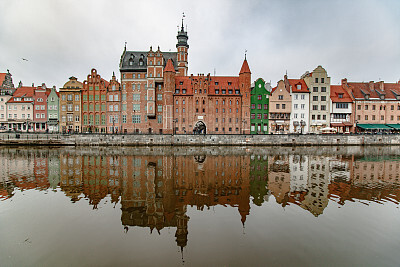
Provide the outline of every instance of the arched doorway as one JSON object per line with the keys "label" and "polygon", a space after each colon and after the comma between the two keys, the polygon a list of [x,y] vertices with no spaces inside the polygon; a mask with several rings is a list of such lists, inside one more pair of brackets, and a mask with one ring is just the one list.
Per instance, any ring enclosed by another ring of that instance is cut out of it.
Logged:
{"label": "arched doorway", "polygon": [[196,134],[204,134],[205,136],[206,132],[206,126],[204,122],[202,121],[198,121],[195,125],[193,129],[193,133]]}

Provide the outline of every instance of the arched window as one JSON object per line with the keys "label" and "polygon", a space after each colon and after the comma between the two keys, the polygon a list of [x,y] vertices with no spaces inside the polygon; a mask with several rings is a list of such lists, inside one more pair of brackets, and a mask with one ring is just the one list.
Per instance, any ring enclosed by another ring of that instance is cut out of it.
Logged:
{"label": "arched window", "polygon": [[205,104],[205,100],[203,100],[203,106]]}
{"label": "arched window", "polygon": [[196,105],[198,105],[198,100],[196,100]]}

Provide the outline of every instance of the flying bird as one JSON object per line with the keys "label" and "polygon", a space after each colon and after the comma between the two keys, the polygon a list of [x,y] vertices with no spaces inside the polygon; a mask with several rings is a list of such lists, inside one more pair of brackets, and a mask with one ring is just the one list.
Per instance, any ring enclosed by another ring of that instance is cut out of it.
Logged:
{"label": "flying bird", "polygon": [[28,61],[28,60],[24,58],[20,58],[23,59],[21,60]]}

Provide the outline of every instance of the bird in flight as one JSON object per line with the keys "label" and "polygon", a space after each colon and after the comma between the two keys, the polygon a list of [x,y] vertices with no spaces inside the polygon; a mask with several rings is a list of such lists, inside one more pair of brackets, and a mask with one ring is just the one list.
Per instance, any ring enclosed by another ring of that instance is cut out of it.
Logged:
{"label": "bird in flight", "polygon": [[28,60],[24,58],[20,58],[23,59],[21,60],[28,61]]}

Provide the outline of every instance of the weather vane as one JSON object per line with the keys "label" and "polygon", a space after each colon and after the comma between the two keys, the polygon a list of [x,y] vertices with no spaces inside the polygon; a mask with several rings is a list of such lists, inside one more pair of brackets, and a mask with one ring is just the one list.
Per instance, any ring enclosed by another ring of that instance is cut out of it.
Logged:
{"label": "weather vane", "polygon": [[245,58],[246,60],[247,50],[247,49],[245,49]]}

